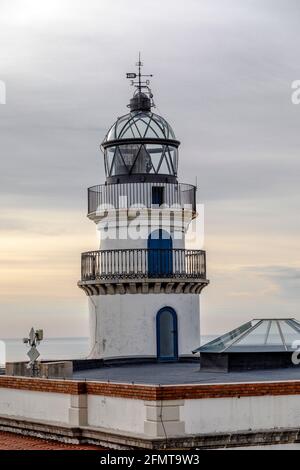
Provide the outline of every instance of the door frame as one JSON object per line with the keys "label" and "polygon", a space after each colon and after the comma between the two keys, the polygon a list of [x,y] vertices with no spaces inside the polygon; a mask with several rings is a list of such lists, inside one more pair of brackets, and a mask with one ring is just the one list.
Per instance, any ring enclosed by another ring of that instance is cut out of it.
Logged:
{"label": "door frame", "polygon": [[[167,306],[161,308],[158,312],[156,316],[156,331],[157,353],[157,360],[160,362],[176,362],[178,359],[178,320],[176,311],[171,307]],[[172,315],[173,321],[173,342],[174,356],[170,357],[160,357],[160,340],[161,336],[160,325],[160,317],[164,311],[168,311]]]}

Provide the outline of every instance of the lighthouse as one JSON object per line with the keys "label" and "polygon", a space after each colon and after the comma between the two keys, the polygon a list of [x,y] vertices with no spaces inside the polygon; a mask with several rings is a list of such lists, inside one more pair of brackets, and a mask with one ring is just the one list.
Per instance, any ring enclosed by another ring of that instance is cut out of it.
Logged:
{"label": "lighthouse", "polygon": [[118,118],[108,131],[101,145],[104,158],[106,182],[88,189],[88,218],[96,224],[100,234],[100,250],[83,253],[81,263],[81,279],[77,284],[88,296],[90,329],[90,358],[109,360],[113,359],[175,361],[192,356],[192,350],[199,346],[200,334],[200,293],[208,283],[206,276],[206,259],[204,250],[185,249],[186,234],[192,221],[197,217],[196,202],[196,186],[179,182],[177,175],[180,143],[169,123],[154,111],[155,106],[148,76],[141,73],[142,64],[139,58],[136,73],[128,73],[134,92],[129,104],[127,113]]}

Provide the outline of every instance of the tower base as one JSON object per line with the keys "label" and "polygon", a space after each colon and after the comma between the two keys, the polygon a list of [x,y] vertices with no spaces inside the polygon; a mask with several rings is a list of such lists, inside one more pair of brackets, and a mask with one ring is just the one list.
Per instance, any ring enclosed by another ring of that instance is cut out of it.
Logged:
{"label": "tower base", "polygon": [[162,361],[175,361],[180,357],[187,357],[192,356],[192,350],[198,346],[200,341],[200,310],[199,306],[200,296],[192,294],[147,294],[124,295],[116,294],[111,296],[96,295],[88,297],[90,316],[90,359],[139,358],[156,358]]}

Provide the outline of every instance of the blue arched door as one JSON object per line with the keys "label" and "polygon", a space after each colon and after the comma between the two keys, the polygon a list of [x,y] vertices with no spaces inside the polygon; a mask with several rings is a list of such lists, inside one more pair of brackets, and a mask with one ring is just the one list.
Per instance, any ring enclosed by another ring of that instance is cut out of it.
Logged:
{"label": "blue arched door", "polygon": [[161,229],[156,230],[149,235],[148,242],[148,271],[149,277],[168,277],[172,272],[173,265],[172,248],[172,238],[169,233]]}
{"label": "blue arched door", "polygon": [[157,314],[156,320],[157,338],[157,357],[159,361],[163,361],[167,362],[172,361],[176,361],[178,358],[178,334],[177,317],[176,313],[174,309],[170,307],[163,307]]}

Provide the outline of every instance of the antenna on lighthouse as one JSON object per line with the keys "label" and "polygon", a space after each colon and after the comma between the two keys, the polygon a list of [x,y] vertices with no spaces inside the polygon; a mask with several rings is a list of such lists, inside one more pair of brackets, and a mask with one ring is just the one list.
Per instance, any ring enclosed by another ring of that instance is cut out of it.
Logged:
{"label": "antenna on lighthouse", "polygon": [[139,51],[139,59],[137,63],[136,64],[138,67],[138,86],[140,93],[141,91],[141,68],[143,65],[141,61],[141,54]]}
{"label": "antenna on lighthouse", "polygon": [[[144,102],[143,107],[150,108],[155,106],[153,99],[153,95],[151,90],[149,86],[150,84],[150,79],[143,80],[143,77],[153,77],[153,74],[141,74],[141,70],[143,63],[141,60],[141,53],[139,52],[138,62],[135,63],[138,69],[137,73],[135,72],[131,72],[126,74],[126,78],[131,80],[131,85],[136,88],[134,95],[134,97],[139,97],[139,102],[143,93],[145,96],[150,102],[147,106]],[[135,104],[133,109],[131,104],[127,106],[133,110],[138,110],[141,105],[139,104]]]}

